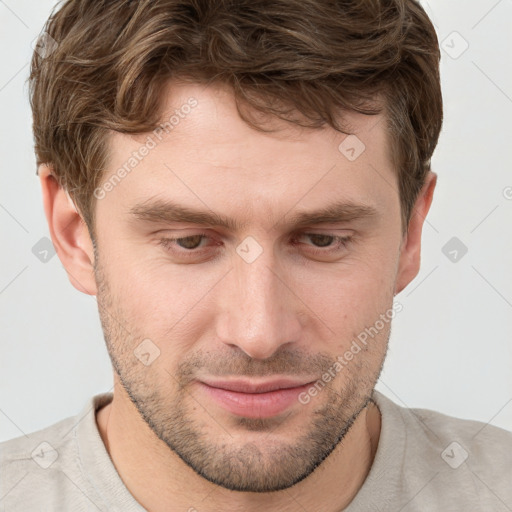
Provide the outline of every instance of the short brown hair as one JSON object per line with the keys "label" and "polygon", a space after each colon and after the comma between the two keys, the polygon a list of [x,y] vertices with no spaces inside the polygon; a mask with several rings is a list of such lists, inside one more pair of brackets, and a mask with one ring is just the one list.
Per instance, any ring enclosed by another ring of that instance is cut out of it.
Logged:
{"label": "short brown hair", "polygon": [[[109,130],[125,133],[143,133],[155,129],[158,124],[163,91],[170,78],[185,78],[197,83],[218,81],[232,86],[240,116],[256,129],[261,129],[239,108],[239,103],[303,126],[320,127],[326,123],[345,134],[339,113],[345,109],[367,114],[385,112],[393,162],[398,176],[403,231],[407,229],[414,203],[426,177],[442,124],[442,99],[439,74],[440,51],[434,27],[417,0],[67,0],[51,14],[44,28],[44,36],[53,43],[51,52],[34,51],[29,80],[37,165],[49,164],[60,184],[68,190],[94,239],[95,190],[101,182],[108,158]],[[302,119],[292,117],[293,112],[301,112]]]}

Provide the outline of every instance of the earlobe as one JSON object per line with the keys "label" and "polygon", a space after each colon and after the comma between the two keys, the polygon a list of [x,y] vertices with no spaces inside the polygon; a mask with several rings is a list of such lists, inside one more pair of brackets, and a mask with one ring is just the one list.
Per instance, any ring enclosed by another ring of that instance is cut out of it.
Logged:
{"label": "earlobe", "polygon": [[437,182],[437,175],[430,170],[424,184],[416,200],[409,223],[407,232],[404,237],[400,251],[400,255],[394,295],[400,293],[417,275],[420,269],[421,257],[421,240],[422,230],[424,223],[432,202],[434,190]]}
{"label": "earlobe", "polygon": [[93,245],[86,225],[66,190],[60,186],[49,165],[42,164],[38,170],[42,191],[44,210],[53,244],[60,260],[64,267],[73,286],[81,292],[91,295],[96,295],[97,291],[94,273],[94,254]]}

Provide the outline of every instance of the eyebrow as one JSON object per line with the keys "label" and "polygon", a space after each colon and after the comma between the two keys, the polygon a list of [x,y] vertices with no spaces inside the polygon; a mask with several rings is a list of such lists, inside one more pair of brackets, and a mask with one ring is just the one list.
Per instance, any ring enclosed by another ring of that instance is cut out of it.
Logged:
{"label": "eyebrow", "polygon": [[[210,210],[198,210],[169,200],[159,199],[149,199],[130,208],[128,213],[131,218],[142,222],[157,223],[165,223],[182,222],[214,227],[222,227],[234,232],[244,229],[247,223],[241,223],[239,220],[224,216]],[[320,209],[312,211],[299,211],[292,214],[286,224],[296,228],[325,223],[340,223],[377,217],[379,213],[375,207],[365,204],[358,204],[351,202],[335,202]],[[282,217],[288,217],[288,213]]]}

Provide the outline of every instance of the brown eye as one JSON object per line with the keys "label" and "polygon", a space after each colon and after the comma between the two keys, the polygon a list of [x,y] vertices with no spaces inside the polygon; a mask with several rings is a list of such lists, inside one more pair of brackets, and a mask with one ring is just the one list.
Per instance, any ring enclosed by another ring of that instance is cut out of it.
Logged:
{"label": "brown eye", "polygon": [[330,245],[335,238],[335,237],[329,235],[321,234],[305,234],[308,238],[314,242],[316,246],[321,247],[326,247],[330,246]]}
{"label": "brown eye", "polygon": [[167,251],[182,255],[197,255],[204,247],[200,244],[204,240],[208,240],[211,238],[204,233],[200,233],[184,237],[170,238],[164,238],[160,239],[159,244],[164,247]]}
{"label": "brown eye", "polygon": [[323,233],[300,233],[294,240],[294,245],[302,245],[308,252],[319,255],[324,255],[337,253],[346,250],[353,237],[351,236],[338,236],[333,234]]}
{"label": "brown eye", "polygon": [[201,242],[204,237],[203,235],[195,235],[191,236],[180,238],[175,239],[177,245],[185,249],[189,249],[192,250],[198,248]]}

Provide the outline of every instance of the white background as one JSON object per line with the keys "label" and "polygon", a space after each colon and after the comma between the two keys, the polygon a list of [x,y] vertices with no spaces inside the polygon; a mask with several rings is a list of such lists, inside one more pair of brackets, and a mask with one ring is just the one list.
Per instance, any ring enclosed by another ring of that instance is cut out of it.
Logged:
{"label": "white background", "polygon": [[[512,0],[449,1],[433,0],[422,3],[434,23],[443,48],[441,71],[445,110],[444,125],[432,167],[438,175],[438,185],[424,231],[421,273],[396,299],[404,305],[394,321],[388,355],[377,389],[401,405],[434,409],[450,415],[483,421],[512,430],[512,198],[512,188],[511,148],[512,144],[512,69],[510,64]],[[72,287],[57,255],[44,264],[31,251],[40,238],[49,236],[35,164],[27,84],[31,46],[55,2],[48,0],[0,0],[0,259],[0,440],[12,438],[44,427],[80,411],[89,396],[112,388],[112,373],[103,338],[95,298],[82,294]],[[468,252],[454,264],[442,253],[442,247],[454,236],[468,247]],[[455,59],[464,48],[465,40],[470,47]]]}

